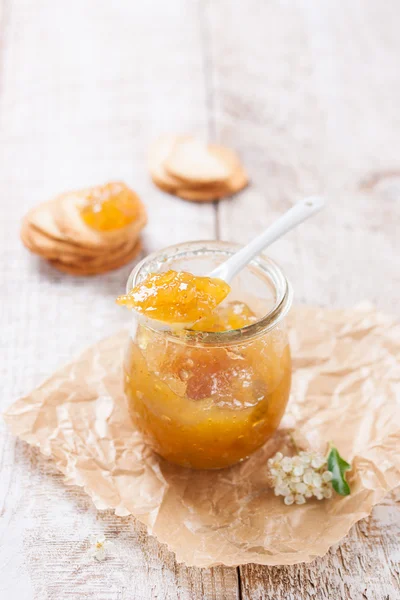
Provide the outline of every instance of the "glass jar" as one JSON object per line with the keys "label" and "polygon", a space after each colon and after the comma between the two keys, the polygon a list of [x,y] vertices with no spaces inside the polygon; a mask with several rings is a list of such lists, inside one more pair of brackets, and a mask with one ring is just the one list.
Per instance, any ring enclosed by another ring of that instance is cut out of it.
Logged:
{"label": "glass jar", "polygon": [[[169,461],[187,467],[199,469],[216,469],[226,467],[244,459],[261,447],[278,427],[288,401],[291,381],[291,359],[284,319],[291,305],[292,293],[290,285],[277,265],[268,258],[258,257],[235,278],[227,300],[245,302],[257,318],[252,323],[242,328],[216,332],[193,331],[169,332],[161,331],[133,323],[124,365],[125,375],[125,390],[132,419],[153,450]],[[237,250],[237,246],[222,242],[190,242],[171,247],[147,257],[132,271],[127,284],[127,292],[151,273],[172,269],[204,276]]]}

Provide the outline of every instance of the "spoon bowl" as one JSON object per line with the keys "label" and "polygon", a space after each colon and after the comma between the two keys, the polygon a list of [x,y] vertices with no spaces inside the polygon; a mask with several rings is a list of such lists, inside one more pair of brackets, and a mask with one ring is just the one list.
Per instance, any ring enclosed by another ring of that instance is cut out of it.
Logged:
{"label": "spoon bowl", "polygon": [[[220,279],[230,284],[234,277],[258,255],[276,240],[295,227],[318,212],[325,206],[325,202],[323,198],[319,196],[312,196],[299,201],[263,232],[248,244],[239,250],[207,275],[208,277]],[[177,331],[185,329],[191,329],[195,322],[181,323],[168,323],[151,318],[133,309],[134,314],[138,323],[144,326],[161,331]]]}

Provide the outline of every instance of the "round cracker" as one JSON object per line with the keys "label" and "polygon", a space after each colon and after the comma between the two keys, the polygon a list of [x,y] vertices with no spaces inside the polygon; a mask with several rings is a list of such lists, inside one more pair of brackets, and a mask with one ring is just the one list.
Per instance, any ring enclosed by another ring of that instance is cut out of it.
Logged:
{"label": "round cracker", "polygon": [[173,187],[169,185],[164,183],[163,181],[156,178],[152,177],[152,180],[155,185],[160,189],[165,192],[170,194],[174,194],[176,191],[178,186]]}
{"label": "round cracker", "polygon": [[82,266],[93,268],[103,265],[110,262],[118,262],[119,259],[124,257],[138,242],[138,236],[133,239],[131,239],[123,244],[122,246],[115,250],[109,251],[95,257],[87,257],[83,255],[67,256],[62,255],[56,259],[72,267],[78,266],[80,268]]}
{"label": "round cracker", "polygon": [[138,214],[136,219],[131,223],[125,227],[110,231],[101,232],[89,227],[82,218],[80,213],[80,209],[86,206],[87,198],[93,188],[89,188],[76,192],[68,193],[58,197],[58,203],[54,217],[57,224],[65,239],[72,243],[79,243],[91,248],[106,248],[110,249],[119,246],[124,240],[131,239],[138,235],[147,222],[147,214],[144,206],[138,198]]}
{"label": "round cracker", "polygon": [[25,218],[33,228],[50,238],[59,242],[67,243],[69,246],[74,245],[79,253],[83,249],[89,253],[93,252],[92,248],[88,248],[79,241],[72,242],[65,238],[57,223],[55,218],[59,205],[60,197],[56,197],[55,199],[40,204],[29,211]]}
{"label": "round cracker", "polygon": [[25,218],[29,223],[44,234],[60,241],[64,240],[64,237],[61,232],[55,221],[53,213],[54,206],[56,201],[52,200],[40,204],[29,211]]}
{"label": "round cracker", "polygon": [[22,226],[20,232],[20,238],[25,247],[30,251],[37,254],[41,254],[35,246],[31,238],[30,233],[28,227],[26,227]]}
{"label": "round cracker", "polygon": [[[145,208],[138,197],[138,218],[126,227],[110,232],[99,232],[87,226],[81,217],[78,207],[82,207],[86,200],[86,194],[90,193],[93,188],[80,191],[63,194],[50,201],[42,203],[28,212],[26,218],[33,227],[45,235],[58,241],[77,246],[77,251],[83,247],[88,254],[95,253],[105,247],[119,246],[124,239],[135,237],[148,221]],[[65,201],[68,205],[67,210],[62,207]],[[69,220],[73,222],[73,226],[67,224]],[[74,204],[72,198],[77,198]]]}
{"label": "round cracker", "polygon": [[230,148],[222,145],[214,144],[209,144],[208,147],[209,152],[223,163],[224,163],[226,168],[229,172],[229,176],[225,183],[232,177],[233,177],[237,169],[241,168],[240,160],[236,152]]}
{"label": "round cracker", "polygon": [[74,260],[78,257],[89,259],[98,257],[102,253],[97,249],[83,248],[73,244],[53,238],[45,234],[34,226],[25,218],[23,221],[21,229],[21,239],[26,247],[33,252],[47,259],[58,259],[62,257],[65,260]]}
{"label": "round cracker", "polygon": [[188,195],[192,195],[197,199],[208,201],[211,199],[215,199],[219,194],[225,195],[227,189],[225,184],[219,184],[197,185],[192,187],[188,187],[189,184],[181,182],[178,188],[172,190],[165,186],[161,183],[153,180],[156,185],[161,189],[166,192],[170,194],[179,196],[184,197],[186,191]]}
{"label": "round cracker", "polygon": [[127,255],[132,248],[136,245],[138,238],[132,239],[124,243],[115,250],[95,255],[88,255],[83,252],[76,252],[76,248],[72,253],[68,251],[69,246],[48,238],[41,233],[35,230],[27,223],[23,223],[21,230],[21,238],[25,246],[31,251],[45,259],[52,260],[74,267],[96,268],[110,262],[115,263]]}
{"label": "round cracker", "polygon": [[58,258],[60,254],[60,250],[56,249],[57,243],[59,242],[47,237],[42,233],[34,229],[26,220],[22,225],[20,233],[20,236],[23,243],[30,251],[44,258]]}
{"label": "round cracker", "polygon": [[239,165],[232,176],[227,182],[227,186],[229,189],[229,195],[233,195],[237,193],[246,187],[249,183],[248,175],[242,165]]}
{"label": "round cracker", "polygon": [[196,202],[210,202],[233,195],[243,189],[248,183],[247,175],[243,168],[240,165],[229,180],[223,186],[211,186],[208,188],[181,188],[176,191],[176,195],[183,199]]}
{"label": "round cracker", "polygon": [[100,274],[117,269],[127,264],[139,255],[142,249],[141,241],[139,240],[124,256],[115,261],[103,262],[103,264],[92,266],[83,264],[79,265],[69,265],[56,260],[50,260],[49,263],[59,270],[65,273],[76,276],[88,276]]}
{"label": "round cracker", "polygon": [[197,202],[211,202],[222,198],[229,195],[226,188],[223,189],[219,188],[207,190],[203,190],[186,188],[182,188],[177,190],[176,195],[181,198],[187,200]]}
{"label": "round cracker", "polygon": [[230,177],[239,162],[234,152],[224,147],[213,144],[208,144],[193,138],[176,142],[165,162],[165,167],[168,174],[190,184],[202,184],[223,183]]}
{"label": "round cracker", "polygon": [[151,176],[154,183],[163,190],[172,193],[180,186],[180,181],[166,171],[164,164],[171,153],[176,144],[189,138],[189,136],[177,136],[167,135],[161,137],[150,146],[147,159],[148,168]]}

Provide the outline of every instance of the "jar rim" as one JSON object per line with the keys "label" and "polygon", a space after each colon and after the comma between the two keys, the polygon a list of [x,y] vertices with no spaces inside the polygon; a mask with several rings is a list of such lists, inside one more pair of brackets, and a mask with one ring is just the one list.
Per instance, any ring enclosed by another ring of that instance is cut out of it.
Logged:
{"label": "jar rim", "polygon": [[[255,322],[238,329],[215,332],[208,332],[189,330],[183,330],[178,333],[162,331],[167,336],[184,343],[219,346],[242,343],[251,338],[260,336],[274,328],[286,315],[291,307],[293,295],[292,287],[280,267],[271,259],[264,255],[260,255],[251,261],[250,265],[268,275],[274,287],[275,293],[275,301],[273,307],[264,315]],[[134,267],[128,278],[126,288],[127,293],[139,282],[140,278],[157,271],[147,267],[151,264],[158,263],[162,266],[166,262],[190,254],[197,256],[210,253],[223,254],[227,258],[242,246],[229,242],[210,240],[201,240],[199,241],[185,242],[173,245],[152,253],[147,256]],[[146,325],[147,328],[160,333],[161,330]]]}

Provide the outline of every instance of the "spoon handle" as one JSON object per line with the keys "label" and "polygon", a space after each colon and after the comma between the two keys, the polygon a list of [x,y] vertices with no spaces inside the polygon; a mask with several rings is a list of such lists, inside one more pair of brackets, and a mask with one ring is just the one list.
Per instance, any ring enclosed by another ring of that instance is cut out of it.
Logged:
{"label": "spoon handle", "polygon": [[313,196],[304,199],[298,202],[262,233],[248,244],[233,255],[226,261],[220,265],[209,274],[209,276],[219,278],[229,283],[241,269],[273,242],[323,208],[325,203],[323,197]]}

